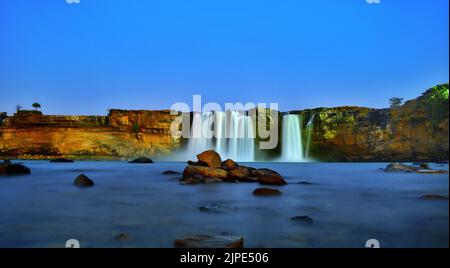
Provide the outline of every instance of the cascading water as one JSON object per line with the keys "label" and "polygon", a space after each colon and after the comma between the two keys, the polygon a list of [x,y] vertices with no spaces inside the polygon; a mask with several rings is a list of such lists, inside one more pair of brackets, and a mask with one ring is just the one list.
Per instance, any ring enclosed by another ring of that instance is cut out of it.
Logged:
{"label": "cascading water", "polygon": [[244,112],[232,111],[225,112],[217,111],[218,112],[198,113],[194,113],[191,129],[191,137],[188,142],[187,150],[186,154],[189,159],[195,159],[195,156],[203,151],[214,149],[221,155],[223,159],[230,158],[236,161],[247,162],[255,161],[254,151],[255,134],[252,117],[245,114]]}
{"label": "cascading water", "polygon": [[306,127],[307,137],[306,141],[305,156],[306,159],[309,159],[310,146],[311,142],[311,138],[314,125],[314,120],[315,114],[313,114],[308,122]]}
{"label": "cascading water", "polygon": [[304,161],[303,149],[301,129],[300,119],[298,115],[292,114],[287,114],[282,117],[282,156],[281,154],[282,161],[291,162],[300,162]]}

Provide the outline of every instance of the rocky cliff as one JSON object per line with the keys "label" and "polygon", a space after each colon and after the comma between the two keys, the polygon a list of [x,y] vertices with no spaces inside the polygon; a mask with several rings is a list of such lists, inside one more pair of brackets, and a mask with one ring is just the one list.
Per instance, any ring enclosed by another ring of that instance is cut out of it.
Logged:
{"label": "rocky cliff", "polygon": [[[416,99],[408,101],[400,107],[388,109],[375,109],[355,107],[321,108],[296,112],[304,118],[309,118],[314,115],[314,125],[311,136],[310,156],[315,159],[326,161],[446,161],[449,157],[449,127],[448,96],[449,92],[448,83],[428,89],[423,95]],[[302,129],[306,130],[306,120],[304,120]],[[304,130],[303,137],[308,134]]]}
{"label": "rocky cliff", "polygon": [[[320,108],[289,112],[302,116],[302,136],[304,140],[308,136],[306,124],[314,115],[313,126],[311,130],[310,157],[317,160],[331,161],[448,161],[449,142],[448,83],[431,88],[418,98],[407,102],[400,107],[388,109],[374,109],[359,107]],[[36,159],[62,157],[85,159],[130,158],[136,156],[166,156],[182,147],[183,140],[173,138],[170,133],[170,126],[175,117],[168,111],[138,111],[111,110],[107,116],[61,116],[43,115],[39,112],[23,111],[9,117],[0,112],[0,158],[19,158]],[[275,156],[279,151],[279,147],[269,152],[263,152],[267,156]]]}
{"label": "rocky cliff", "polygon": [[102,159],[141,156],[152,156],[170,153],[175,148],[179,147],[179,140],[173,140],[169,132],[171,123],[174,118],[169,111],[135,111],[111,110],[108,116],[60,116],[44,115],[37,113],[18,113],[11,117],[4,118],[1,122],[0,133],[0,156],[4,158],[16,158],[37,159],[61,156],[79,159]]}

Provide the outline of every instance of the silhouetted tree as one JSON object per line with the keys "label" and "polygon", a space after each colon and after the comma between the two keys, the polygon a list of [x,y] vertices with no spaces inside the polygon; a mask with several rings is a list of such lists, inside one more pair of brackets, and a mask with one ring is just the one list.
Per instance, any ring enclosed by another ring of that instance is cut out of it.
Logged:
{"label": "silhouetted tree", "polygon": [[22,106],[20,105],[16,105],[16,111],[19,112],[22,108]]}
{"label": "silhouetted tree", "polygon": [[34,109],[37,110],[37,109],[42,107],[41,106],[39,103],[34,103],[33,102],[32,107],[36,108]]}
{"label": "silhouetted tree", "polygon": [[393,97],[389,99],[390,107],[393,108],[398,108],[402,105],[403,101],[403,98],[395,97]]}

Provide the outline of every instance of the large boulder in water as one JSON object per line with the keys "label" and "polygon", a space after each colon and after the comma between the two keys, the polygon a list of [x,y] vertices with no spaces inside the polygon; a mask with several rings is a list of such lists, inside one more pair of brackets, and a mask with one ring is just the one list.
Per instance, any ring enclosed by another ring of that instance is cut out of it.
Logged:
{"label": "large boulder in water", "polygon": [[197,155],[199,162],[204,163],[209,167],[214,168],[221,168],[222,166],[222,162],[221,158],[219,154],[213,150],[207,150],[209,151],[205,151]]}
{"label": "large boulder in water", "polygon": [[244,248],[244,240],[242,237],[234,236],[228,236],[222,235],[218,236],[202,235],[197,235],[193,236],[190,236],[175,240],[173,245],[177,248]]}
{"label": "large boulder in water", "polygon": [[236,181],[245,182],[256,182],[256,179],[251,179],[250,176],[250,171],[248,168],[244,167],[239,167],[235,169],[233,169],[228,171],[229,179],[238,180]]}
{"label": "large boulder in water", "polygon": [[80,187],[90,187],[94,186],[94,182],[89,178],[86,175],[82,174],[78,176],[77,177],[74,182],[74,185]]}
{"label": "large boulder in water", "polygon": [[145,157],[142,157],[135,159],[131,161],[128,162],[130,163],[141,163],[143,164],[154,163],[152,159]]}

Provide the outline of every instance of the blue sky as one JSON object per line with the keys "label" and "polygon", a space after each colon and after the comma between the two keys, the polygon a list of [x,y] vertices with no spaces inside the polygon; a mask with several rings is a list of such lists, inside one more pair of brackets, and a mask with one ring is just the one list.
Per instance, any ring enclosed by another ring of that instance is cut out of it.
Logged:
{"label": "blue sky", "polygon": [[386,108],[389,97],[396,96],[410,99],[437,83],[448,82],[449,65],[448,0],[381,0],[381,4],[367,4],[365,0],[203,0],[156,0],[152,1],[124,0],[81,0],[80,4],[67,4],[65,0],[1,0],[0,5],[0,111],[14,112],[17,103],[28,109],[35,100],[42,104],[43,112],[50,114],[105,114],[108,108],[139,109],[156,109],[169,108],[175,102],[192,103],[192,94],[202,94],[203,101],[228,102],[278,102],[282,111],[329,106],[353,105]]}

